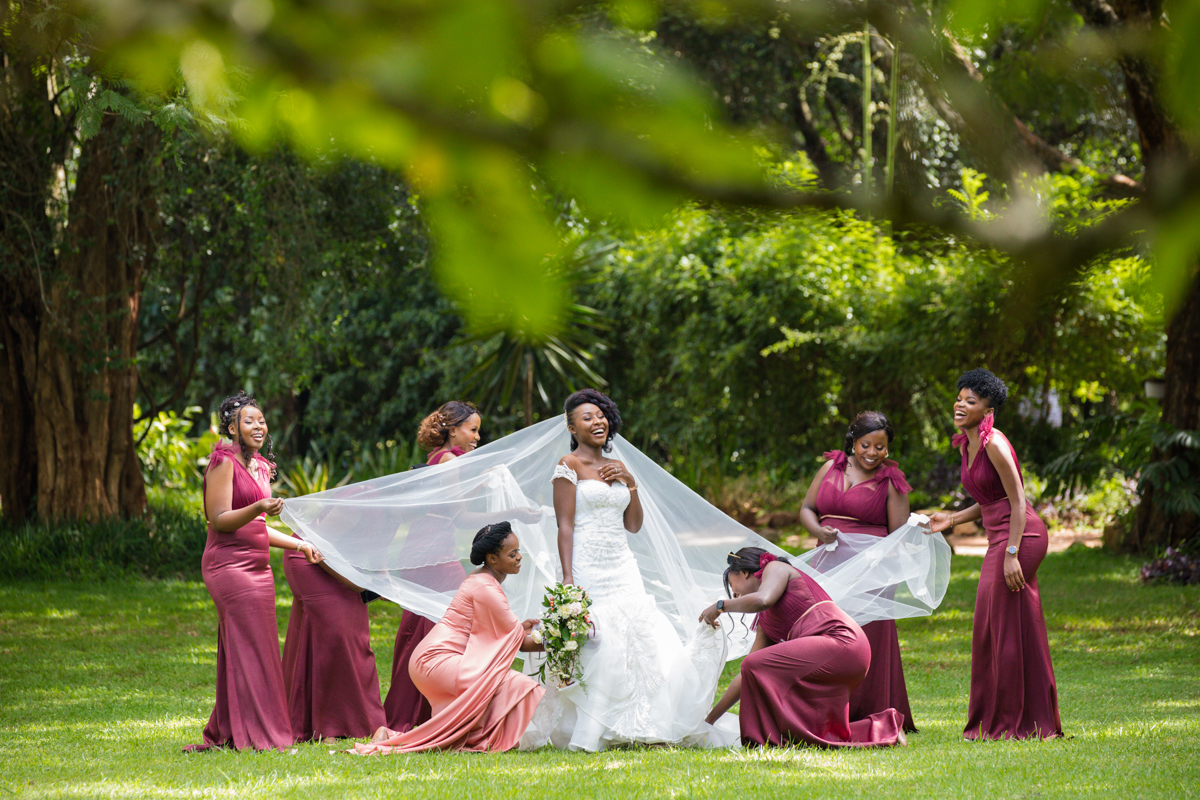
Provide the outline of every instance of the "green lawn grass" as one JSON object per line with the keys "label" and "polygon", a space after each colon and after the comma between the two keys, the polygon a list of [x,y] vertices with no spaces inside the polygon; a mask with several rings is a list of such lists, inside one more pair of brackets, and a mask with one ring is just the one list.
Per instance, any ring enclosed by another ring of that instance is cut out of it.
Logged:
{"label": "green lawn grass", "polygon": [[[460,800],[476,797],[900,797],[1195,797],[1200,788],[1200,587],[1141,586],[1136,579],[1136,560],[1078,548],[1047,557],[1040,575],[1067,739],[1043,742],[967,743],[960,736],[966,713],[971,612],[980,558],[955,557],[950,592],[935,617],[899,622],[910,696],[920,730],[906,748],[836,752],[802,748],[706,752],[660,749],[623,750],[593,755],[561,753],[443,754],[358,758],[338,752],[346,743],[297,745],[291,753],[214,752],[184,756],[181,746],[198,740],[214,696],[215,610],[201,582],[135,580],[80,583],[12,583],[0,585],[0,797],[450,797]],[[372,637],[385,685],[399,611],[382,601],[372,604]],[[284,634],[290,597],[277,566],[280,638]]]}

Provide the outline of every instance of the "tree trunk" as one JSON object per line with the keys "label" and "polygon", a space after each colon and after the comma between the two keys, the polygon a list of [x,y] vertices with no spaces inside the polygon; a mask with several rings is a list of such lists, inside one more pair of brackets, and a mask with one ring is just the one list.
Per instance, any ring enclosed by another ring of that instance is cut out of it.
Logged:
{"label": "tree trunk", "polygon": [[523,406],[525,422],[525,427],[530,427],[533,423],[533,394],[534,372],[534,361],[532,352],[526,352],[525,357],[525,377],[523,389]]}
{"label": "tree trunk", "polygon": [[64,122],[53,107],[47,72],[18,50],[5,47],[0,59],[0,176],[0,269],[0,507],[0,515],[9,520],[23,520],[35,513],[38,463],[35,433],[35,392],[38,340],[42,330],[46,281],[53,278],[56,268],[56,236],[52,190],[70,140]]}
{"label": "tree trunk", "polygon": [[0,241],[5,263],[0,268],[0,303],[4,312],[0,335],[0,512],[7,520],[78,518],[88,519],[141,513],[145,506],[145,490],[133,441],[132,412],[137,383],[135,360],[141,284],[144,267],[154,253],[157,215],[152,177],[157,164],[159,135],[152,125],[133,125],[113,115],[105,119],[98,135],[81,143],[73,196],[64,210],[61,195],[72,122],[54,109],[45,79],[31,80],[34,65],[5,60],[0,102],[0,166],[16,188],[3,187],[4,219],[0,224]]}
{"label": "tree trunk", "polygon": [[[1150,192],[1163,180],[1172,181],[1191,157],[1161,95],[1158,67],[1146,59],[1124,56],[1117,60],[1123,73],[1130,109],[1138,127],[1141,150],[1146,169],[1145,183]],[[1193,273],[1189,293],[1167,324],[1165,391],[1162,408],[1162,422],[1180,430],[1200,430],[1200,274]],[[1090,26],[1108,32],[1148,35],[1163,23],[1160,0],[1072,0],[1074,6]],[[1133,530],[1118,544],[1122,549],[1153,550],[1168,545],[1178,544],[1196,534],[1200,521],[1191,515],[1169,516],[1156,504],[1153,487],[1148,487],[1141,499]],[[1151,462],[1167,459],[1171,454],[1155,450]]]}
{"label": "tree trunk", "polygon": [[157,131],[150,125],[132,126],[117,117],[107,118],[99,135],[83,143],[67,234],[67,245],[60,261],[61,278],[50,291],[50,307],[38,345],[36,442],[39,468],[37,485],[39,514],[45,518],[94,518],[141,513],[145,505],[145,490],[133,441],[132,422],[137,383],[136,364],[137,327],[143,271],[154,251],[157,216],[152,175],[158,148]]}
{"label": "tree trunk", "polygon": [[[1200,273],[1193,278],[1189,294],[1168,326],[1166,351],[1165,394],[1162,403],[1162,422],[1178,430],[1200,430]],[[1153,551],[1166,546],[1177,545],[1197,535],[1200,530],[1200,519],[1190,514],[1168,516],[1155,502],[1154,487],[1146,487],[1138,509],[1134,529],[1126,547],[1142,551]],[[1166,459],[1170,454],[1155,450],[1151,460]]]}

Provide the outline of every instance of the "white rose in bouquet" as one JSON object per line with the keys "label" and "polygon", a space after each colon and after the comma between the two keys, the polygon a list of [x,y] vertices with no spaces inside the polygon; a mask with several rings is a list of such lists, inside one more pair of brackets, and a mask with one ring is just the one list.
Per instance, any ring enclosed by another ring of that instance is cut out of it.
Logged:
{"label": "white rose in bouquet", "polygon": [[578,642],[572,639],[565,642],[562,649],[569,651],[575,651],[578,647]]}
{"label": "white rose in bouquet", "polygon": [[563,614],[568,617],[577,617],[583,615],[583,607],[581,603],[577,602],[574,602],[567,605],[563,610]]}
{"label": "white rose in bouquet", "polygon": [[542,644],[543,638],[541,630],[537,628],[533,628],[530,634],[532,641],[537,644]]}

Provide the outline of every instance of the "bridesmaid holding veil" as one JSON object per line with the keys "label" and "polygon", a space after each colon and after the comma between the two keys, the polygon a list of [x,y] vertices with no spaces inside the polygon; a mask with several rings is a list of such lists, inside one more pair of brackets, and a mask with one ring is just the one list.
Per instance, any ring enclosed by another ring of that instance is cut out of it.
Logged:
{"label": "bridesmaid holding veil", "polygon": [[302,557],[302,550],[284,554],[284,570],[293,598],[283,654],[284,679],[292,727],[298,742],[331,738],[364,738],[385,723],[375,656],[370,641],[369,613],[360,589],[328,569],[327,563],[313,564]]}
{"label": "bridesmaid holding veil", "polygon": [[[387,727],[398,732],[407,731],[429,720],[431,716],[430,703],[416,688],[409,676],[410,655],[434,626],[435,622],[405,609],[396,636],[393,654],[391,683],[383,705]],[[480,438],[481,416],[470,402],[450,401],[423,419],[418,432],[418,444],[430,453],[427,466],[440,464],[465,455],[476,447]],[[446,516],[429,514],[413,524],[413,532],[423,541],[435,539],[443,531],[449,549],[453,551],[455,524]],[[438,590],[456,588],[467,575],[458,561],[450,558],[443,567],[445,573],[443,585],[427,587]]]}
{"label": "bridesmaid holding veil", "polygon": [[542,650],[529,634],[538,620],[519,621],[510,608],[501,585],[507,576],[519,573],[522,564],[518,538],[507,521],[487,525],[475,535],[469,560],[479,567],[464,580],[442,618],[412,652],[409,669],[413,683],[432,705],[432,719],[404,734],[382,727],[368,744],[357,745],[354,752],[366,755],[442,750],[502,752],[516,747],[545,691],[536,680],[511,668],[517,653]]}
{"label": "bridesmaid holding veil", "polygon": [[[210,457],[203,485],[204,509],[209,528],[202,558],[202,575],[218,612],[216,702],[203,734],[203,742],[186,748],[190,752],[222,747],[286,750],[295,740],[287,709],[276,622],[274,581],[268,554],[269,546],[302,553],[308,564],[319,564],[323,557],[311,544],[268,528],[264,519],[281,511],[282,501],[271,497],[271,481],[275,474],[266,419],[254,399],[243,392],[220,403],[219,414],[221,431],[232,441],[218,443]],[[265,446],[268,458],[260,453]]]}
{"label": "bridesmaid holding veil", "polygon": [[[843,450],[825,452],[827,461],[816,474],[804,499],[800,515],[801,524],[824,545],[836,542],[839,533],[884,537],[904,525],[909,516],[908,495],[911,489],[898,465],[887,457],[894,433],[886,417],[878,411],[864,411],[854,419],[847,432]],[[905,732],[916,731],[905,683],[895,620],[879,620],[861,626],[870,646],[871,663],[865,678],[850,694],[850,719],[859,719],[892,707],[902,714]],[[852,556],[851,548],[843,546],[821,554],[810,566],[823,572]]]}
{"label": "bridesmaid holding veil", "polygon": [[1048,549],[1048,529],[1025,497],[1021,467],[1009,440],[993,426],[995,414],[1008,399],[1007,385],[986,369],[974,369],[963,374],[956,383],[959,390],[954,406],[954,425],[963,431],[951,440],[962,454],[961,480],[977,504],[955,513],[940,512],[930,517],[933,531],[943,531],[965,521],[981,519],[989,541],[981,572],[974,613],[968,721],[963,735],[968,739],[1050,738],[1062,736],[1056,687],[1036,572]]}
{"label": "bridesmaid holding veil", "polygon": [[711,724],[740,700],[739,720],[743,745],[785,746],[796,742],[825,747],[869,747],[907,744],[899,711],[889,708],[851,722],[850,695],[866,674],[872,656],[863,630],[831,600],[817,582],[786,561],[758,547],[745,547],[728,556],[724,579],[728,599],[720,600],[703,611],[699,620],[715,627],[722,612],[756,613],[754,644],[733,681],[707,717]]}

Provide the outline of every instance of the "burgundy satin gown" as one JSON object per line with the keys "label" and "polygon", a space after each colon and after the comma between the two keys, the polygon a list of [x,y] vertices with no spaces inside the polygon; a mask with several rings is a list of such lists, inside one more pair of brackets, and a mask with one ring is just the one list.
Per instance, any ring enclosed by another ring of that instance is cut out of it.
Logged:
{"label": "burgundy satin gown", "polygon": [[294,596],[283,654],[283,673],[292,728],[298,740],[305,741],[327,738],[367,738],[385,722],[375,658],[370,642],[368,610],[358,593],[340,583],[318,565],[309,564],[303,554],[297,551],[287,551],[284,556],[284,571]]}
{"label": "burgundy satin gown", "polygon": [[[400,733],[406,732],[430,720],[433,712],[429,702],[420,692],[410,677],[409,665],[413,653],[421,642],[434,628],[435,622],[405,609],[395,640],[393,653],[391,683],[383,705],[387,727]],[[429,515],[414,523],[412,531],[418,533],[418,525],[425,529],[418,534],[423,537],[445,536],[449,549],[453,552],[455,530],[451,521],[444,517]],[[441,592],[456,589],[466,577],[465,569],[458,562],[446,564],[439,585],[427,587]],[[458,458],[467,452],[459,447],[452,447],[449,452]],[[441,458],[445,453],[430,454],[427,464],[433,465],[434,458]]]}
{"label": "burgundy satin gown", "polygon": [[[968,721],[963,735],[969,739],[997,739],[1062,736],[1055,681],[1036,572],[1048,549],[1048,533],[1044,524],[1027,500],[1024,531],[1017,556],[1027,585],[1019,593],[1009,590],[1004,580],[1003,565],[1012,509],[1000,478],[985,450],[987,440],[993,435],[1012,451],[1011,443],[998,431],[981,430],[981,448],[969,466],[966,434],[954,436],[954,444],[962,449],[961,479],[964,487],[982,508],[982,521],[989,543],[981,570],[974,615]],[[1012,453],[1020,477],[1019,459]]]}
{"label": "burgundy satin gown", "polygon": [[[295,740],[287,712],[276,619],[274,581],[268,555],[269,539],[265,519],[262,515],[232,533],[218,532],[209,521],[206,545],[202,557],[202,576],[218,611],[216,698],[214,708],[203,734],[203,743],[186,747],[190,752],[222,747],[286,750]],[[206,471],[227,460],[234,461],[232,509],[244,508],[270,495],[270,465],[256,453],[257,477],[253,475],[235,458],[240,446],[219,442],[212,454]]]}
{"label": "burgundy satin gown", "polygon": [[899,712],[890,708],[852,722],[849,710],[850,694],[865,677],[871,660],[870,649],[862,629],[836,605],[814,580],[797,571],[776,604],[758,615],[757,624],[773,644],[748,655],[741,664],[742,682],[739,715],[742,742],[745,746],[802,743],[825,747],[865,747],[894,745],[901,742],[903,721]]}
{"label": "burgundy satin gown", "polygon": [[[834,463],[819,488],[816,503],[821,526],[828,525],[846,533],[867,534],[880,537],[888,536],[887,501],[889,484],[902,494],[911,493],[911,488],[895,461],[886,460],[869,479],[850,488],[845,488],[847,454],[842,451],[829,451],[823,456]],[[904,719],[904,731],[915,732],[916,728],[907,694],[897,630],[895,620],[879,620],[862,626],[871,650],[871,665],[864,680],[850,695],[850,719],[860,719],[889,708],[898,710]],[[825,563],[836,563],[836,550],[833,559]]]}

